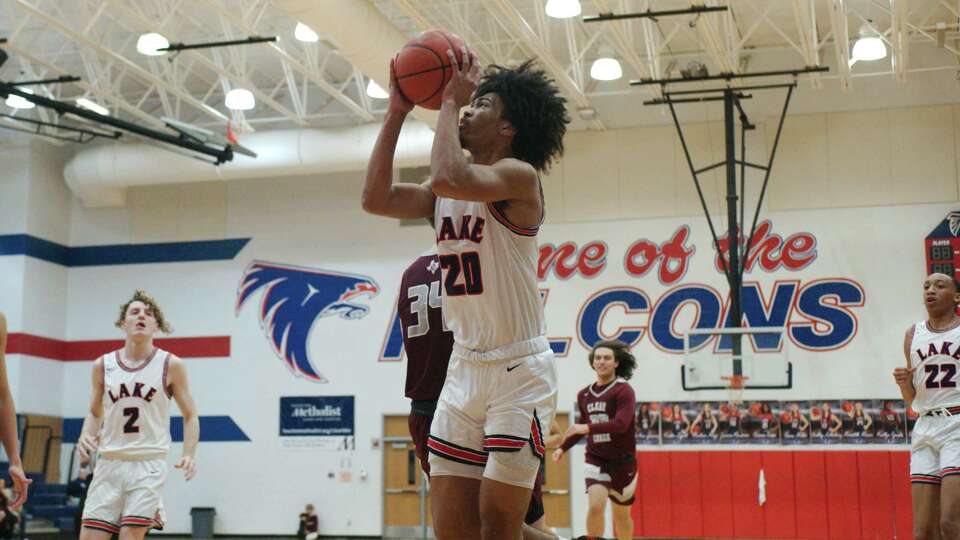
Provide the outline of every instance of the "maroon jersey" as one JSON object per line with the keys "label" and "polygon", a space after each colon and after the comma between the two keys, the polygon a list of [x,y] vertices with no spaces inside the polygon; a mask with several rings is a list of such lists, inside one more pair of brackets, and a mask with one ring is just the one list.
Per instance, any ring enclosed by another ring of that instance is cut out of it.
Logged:
{"label": "maroon jersey", "polygon": [[[592,384],[580,391],[578,395],[578,405],[581,423],[586,422],[589,426],[589,434],[586,451],[587,457],[608,461],[622,460],[634,456],[636,451],[635,427],[636,401],[634,390],[625,380],[616,380],[602,387]],[[567,439],[562,446],[565,451],[575,445],[583,436],[579,435]]]}
{"label": "maroon jersey", "polygon": [[406,397],[415,400],[437,400],[443,387],[453,343],[453,334],[444,328],[441,306],[441,271],[435,250],[419,257],[405,271],[402,278],[397,308],[400,319],[403,342],[407,358]]}

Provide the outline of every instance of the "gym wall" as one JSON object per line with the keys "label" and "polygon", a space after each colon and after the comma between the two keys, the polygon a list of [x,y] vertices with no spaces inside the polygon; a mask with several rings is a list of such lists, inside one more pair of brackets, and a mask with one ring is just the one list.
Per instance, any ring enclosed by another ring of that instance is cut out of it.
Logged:
{"label": "gym wall", "polygon": [[[8,372],[20,412],[80,419],[89,402],[90,362],[74,358],[85,342],[123,338],[113,326],[119,307],[137,287],[146,289],[159,300],[178,337],[195,338],[186,348],[198,354],[227,340],[230,353],[186,358],[192,391],[211,434],[227,440],[200,444],[198,477],[188,484],[171,468],[166,490],[169,533],[188,533],[190,507],[215,506],[218,534],[293,534],[297,514],[308,501],[317,506],[322,534],[378,535],[381,529],[382,450],[373,444],[382,434],[382,415],[407,413],[402,384],[406,364],[385,354],[401,270],[433,241],[429,226],[406,226],[362,213],[359,205],[362,173],[131,189],[125,208],[84,209],[63,185],[61,170],[68,149],[36,143],[0,155],[0,243],[0,308],[7,313],[18,351],[8,356]],[[756,268],[750,275],[768,300],[778,281],[805,285],[822,280],[855,282],[863,292],[863,306],[848,306],[859,327],[843,344],[825,352],[792,348],[796,379],[794,390],[758,395],[757,399],[897,397],[889,372],[902,361],[902,334],[907,325],[922,318],[923,239],[960,200],[960,105],[895,110],[792,116],[787,121],[763,215],[781,238],[808,232],[816,238],[816,258],[797,270]],[[713,248],[674,129],[663,126],[633,130],[571,133],[567,139],[567,157],[544,179],[548,220],[541,233],[541,244],[604,242],[607,250],[603,269],[589,277],[580,269],[564,278],[552,267],[543,280],[550,337],[570,340],[567,355],[560,358],[560,409],[570,411],[577,390],[592,381],[578,320],[591,298],[607,288],[638,289],[654,304],[678,286],[697,284],[716,290],[722,305],[727,287],[713,265]],[[329,382],[321,385],[297,376],[278,358],[258,319],[262,289],[237,308],[237,295],[246,269],[254,260],[369,278],[380,292],[353,301],[370,309],[362,318],[321,317],[313,327],[308,346],[312,367]],[[278,435],[280,396],[355,396],[355,451],[294,448]],[[632,382],[640,400],[717,399],[723,393],[679,394],[680,356],[660,349],[646,330],[634,349],[641,362]],[[657,266],[640,276],[630,276],[623,260],[630,246],[642,238],[661,245],[685,225],[690,230],[686,245],[695,247],[687,273],[671,282],[660,279]],[[102,245],[129,256],[131,244],[163,244],[150,251],[157,261],[132,263],[121,257],[106,265],[82,265],[68,248]],[[723,145],[718,125],[688,125],[691,151],[698,167],[719,160]],[[187,262],[165,262],[197,241],[249,239],[233,256]],[[601,310],[600,332],[611,336],[621,326],[646,326],[649,314],[629,314],[612,302]],[[776,127],[766,123],[750,136],[751,161],[763,160]],[[719,175],[705,182],[705,198],[712,211],[719,212],[723,194]],[[585,497],[575,488],[573,503],[575,530],[583,530]],[[572,453],[575,487],[582,472],[582,450]],[[676,328],[691,324],[698,314],[689,309],[678,315]],[[749,175],[751,198],[759,191],[758,176]],[[790,322],[815,324],[793,310]],[[345,468],[353,472],[349,483],[339,479]],[[180,454],[176,443],[169,462]]]}

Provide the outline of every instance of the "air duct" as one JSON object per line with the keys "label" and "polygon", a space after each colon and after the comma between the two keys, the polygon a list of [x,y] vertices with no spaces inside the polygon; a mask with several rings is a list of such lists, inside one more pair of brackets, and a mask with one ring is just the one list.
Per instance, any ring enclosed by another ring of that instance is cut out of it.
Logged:
{"label": "air duct", "polygon": [[[117,143],[90,148],[80,152],[67,162],[64,171],[65,182],[87,207],[124,206],[126,187],[254,178],[364,171],[380,128],[378,123],[348,128],[280,130],[259,132],[240,137],[240,142],[258,154],[256,159],[237,154],[232,161],[217,167],[208,163],[173,153],[168,149],[157,145]],[[414,167],[428,165],[434,135],[431,128],[420,122],[409,122],[404,125],[398,144],[395,160],[396,167]]]}

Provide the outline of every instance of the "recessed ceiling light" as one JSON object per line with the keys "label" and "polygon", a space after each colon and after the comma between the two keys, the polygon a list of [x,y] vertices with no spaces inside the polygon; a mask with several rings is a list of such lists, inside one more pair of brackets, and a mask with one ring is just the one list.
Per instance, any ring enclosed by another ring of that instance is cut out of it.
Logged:
{"label": "recessed ceiling light", "polygon": [[389,94],[379,85],[372,79],[370,79],[366,88],[366,94],[371,97],[377,99],[385,99],[389,98]]}
{"label": "recessed ceiling light", "polygon": [[[35,107],[34,103],[20,96],[12,94],[9,94],[5,102],[7,106],[18,109],[31,109]],[[33,94],[34,92],[27,88],[19,88],[17,89],[29,94]]]}
{"label": "recessed ceiling light", "polygon": [[228,92],[225,98],[225,103],[228,108],[234,110],[249,110],[255,108],[255,97],[249,90],[241,88],[234,88]]}
{"label": "recessed ceiling light", "polygon": [[159,51],[158,49],[169,47],[169,41],[163,35],[156,33],[144,33],[138,39],[136,48],[139,53],[149,56],[158,56],[166,54],[166,51]]}
{"label": "recessed ceiling light", "polygon": [[295,28],[294,37],[298,40],[304,42],[317,42],[319,39],[319,35],[308,26],[300,22],[298,22]]}

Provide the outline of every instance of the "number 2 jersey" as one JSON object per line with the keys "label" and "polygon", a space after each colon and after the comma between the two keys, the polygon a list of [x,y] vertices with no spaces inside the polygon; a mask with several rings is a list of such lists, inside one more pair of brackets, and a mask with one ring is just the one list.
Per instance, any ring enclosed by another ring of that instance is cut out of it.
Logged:
{"label": "number 2 jersey", "polygon": [[538,245],[537,238],[539,227],[527,228],[517,226],[509,222],[498,203],[487,203],[456,200],[441,197],[436,200],[435,219],[439,260],[443,275],[443,314],[447,327],[453,332],[456,348],[470,351],[482,362],[540,353],[549,349],[542,303],[537,282]]}
{"label": "number 2 jersey", "polygon": [[169,410],[170,396],[168,392],[167,376],[171,353],[155,348],[146,361],[136,368],[131,367],[131,362],[125,359],[124,348],[102,356],[104,385],[103,400],[103,422],[100,434],[99,455],[111,459],[141,460],[165,458],[170,446],[170,421]]}
{"label": "number 2 jersey", "polygon": [[920,414],[932,410],[960,405],[960,390],[957,386],[958,372],[960,365],[960,325],[941,331],[931,330],[926,320],[915,324],[910,349],[910,366],[917,368],[912,378],[916,394],[911,407]]}

